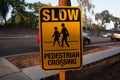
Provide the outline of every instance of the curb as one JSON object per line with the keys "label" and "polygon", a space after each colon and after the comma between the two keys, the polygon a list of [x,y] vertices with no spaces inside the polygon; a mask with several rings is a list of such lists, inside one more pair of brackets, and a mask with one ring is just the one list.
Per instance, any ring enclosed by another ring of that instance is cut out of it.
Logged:
{"label": "curb", "polygon": [[[27,53],[17,54],[12,55],[4,56],[4,58],[9,57],[20,56],[24,55],[28,55],[37,53],[41,53],[39,52],[29,52],[31,53]],[[0,56],[0,58],[1,58],[1,57]]]}

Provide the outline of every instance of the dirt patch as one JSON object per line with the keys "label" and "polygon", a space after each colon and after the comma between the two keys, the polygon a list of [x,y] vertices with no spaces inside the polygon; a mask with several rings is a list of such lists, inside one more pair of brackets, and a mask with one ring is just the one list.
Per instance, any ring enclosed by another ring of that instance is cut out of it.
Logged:
{"label": "dirt patch", "polygon": [[19,68],[19,69],[33,66],[41,64],[40,63],[40,54],[38,53],[34,53],[34,54],[20,55],[8,57],[6,59],[8,60]]}

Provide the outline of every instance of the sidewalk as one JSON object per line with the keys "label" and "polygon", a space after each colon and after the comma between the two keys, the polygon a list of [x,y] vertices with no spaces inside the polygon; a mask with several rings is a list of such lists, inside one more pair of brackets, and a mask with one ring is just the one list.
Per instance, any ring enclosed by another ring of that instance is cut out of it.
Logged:
{"label": "sidewalk", "polygon": [[27,68],[19,69],[14,65],[6,59],[3,57],[1,58],[0,59],[0,80],[40,80],[40,78],[44,78],[48,76],[55,75],[59,72],[44,72],[40,67],[40,65],[36,66],[29,67]]}
{"label": "sidewalk", "polygon": [[[40,65],[30,67],[19,69],[14,65],[6,59],[3,57],[1,57],[0,60],[0,80],[41,80],[39,79],[44,78],[52,75],[56,76],[59,72],[45,72],[41,69]],[[103,51],[96,52],[91,54],[85,55],[83,57],[84,64],[83,62],[84,66],[85,65],[98,60],[98,59],[102,59],[104,57],[102,56],[107,57],[118,54],[120,51],[119,52],[120,48],[120,47],[113,47],[115,48],[105,50]]]}

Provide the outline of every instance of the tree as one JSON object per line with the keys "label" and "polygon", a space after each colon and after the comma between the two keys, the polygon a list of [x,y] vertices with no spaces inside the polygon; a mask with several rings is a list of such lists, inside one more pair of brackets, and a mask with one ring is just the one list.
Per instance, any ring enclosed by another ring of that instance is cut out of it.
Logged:
{"label": "tree", "polygon": [[118,29],[118,28],[120,24],[120,18],[116,17],[112,17],[112,20],[114,24],[114,29]]}
{"label": "tree", "polygon": [[95,20],[99,21],[100,20],[101,21],[101,25],[104,25],[106,23],[110,23],[110,20],[111,22],[113,15],[112,17],[108,10],[105,10],[100,13],[96,13],[95,16]]}
{"label": "tree", "polygon": [[0,20],[3,18],[5,22],[6,25],[6,17],[9,10],[7,2],[7,0],[0,0]]}
{"label": "tree", "polygon": [[101,32],[105,31],[105,27],[101,25],[96,25],[98,24],[93,23],[90,28],[93,33],[93,34],[97,34],[97,36],[99,36]]}
{"label": "tree", "polygon": [[[38,7],[43,5],[45,4],[40,3],[40,2],[32,4],[25,3],[25,0],[0,0],[0,20],[6,23],[7,23],[6,20],[7,12],[8,14],[9,10],[13,10],[11,12],[11,18],[7,21],[9,21],[9,24],[26,25],[27,24],[28,25],[32,23],[33,23],[33,24],[37,22],[37,19]],[[31,12],[26,11],[26,7],[29,7],[32,11],[33,12],[29,11]]]}
{"label": "tree", "polygon": [[[15,15],[19,15],[19,17],[22,17],[24,12],[25,12],[25,1],[23,0],[0,0],[0,18],[2,19],[3,18],[5,22],[5,25],[7,23],[6,18],[8,12],[10,12],[8,11],[12,9],[12,17],[15,18]],[[13,18],[13,20],[14,20],[14,19]]]}
{"label": "tree", "polygon": [[88,27],[87,26],[87,21],[88,17],[87,19],[87,13],[91,13],[94,14],[94,11],[93,10],[95,6],[92,4],[91,0],[77,0],[77,2],[78,2],[80,7],[81,7],[83,11],[83,14],[84,18],[83,16],[84,20],[84,26]]}
{"label": "tree", "polygon": [[47,5],[40,2],[35,2],[37,3],[29,3],[25,4],[29,7],[28,8],[32,10],[33,14],[38,14],[38,8],[42,6],[47,6]]}
{"label": "tree", "polygon": [[[14,0],[10,0],[9,3],[9,4],[12,8],[12,15],[10,16],[12,16],[11,20],[9,18],[9,21],[13,21],[12,22],[13,24],[25,26],[33,26],[35,22],[36,24],[37,21],[37,14],[35,13],[38,13],[38,7],[42,5],[40,2],[36,3],[31,4],[33,3],[25,3],[25,1],[23,0],[18,0],[20,1]],[[26,11],[25,7],[26,8],[27,6],[30,10],[31,8],[31,11]]]}
{"label": "tree", "polygon": [[76,1],[80,4],[78,5],[81,6],[83,10],[85,15],[86,15],[87,10],[88,12],[92,12],[93,15],[94,13],[93,8],[95,7],[91,2],[91,0],[78,0]]}
{"label": "tree", "polygon": [[96,13],[95,16],[95,20],[100,21],[101,25],[105,25],[106,23],[110,23],[112,21],[114,24],[114,28],[117,29],[118,29],[119,26],[117,25],[120,25],[120,18],[116,17],[111,15],[108,10],[105,10],[100,13]]}
{"label": "tree", "polygon": [[22,15],[22,14],[25,10],[26,4],[25,5],[25,0],[8,0],[9,7],[10,5],[13,9],[12,10],[14,13]]}
{"label": "tree", "polygon": [[[29,16],[32,17],[31,19],[33,20],[34,19],[34,23],[33,26],[37,26],[38,20],[37,16],[38,18],[38,8],[42,6],[48,6],[49,5],[50,7],[50,4],[46,5],[48,4],[44,4],[40,2],[35,2],[37,3],[28,3],[26,4],[31,11],[32,12],[28,12],[32,15],[33,14],[35,16]],[[32,20],[32,22],[33,22],[33,21]],[[33,18],[33,17],[34,17],[34,18]]]}
{"label": "tree", "polygon": [[14,22],[16,21],[14,21],[16,16],[19,16],[19,20],[21,17],[21,20],[23,20],[23,16],[25,11],[25,6],[26,8],[25,1],[23,0],[8,0],[8,3],[11,8],[12,6],[11,10],[12,8],[12,12],[11,17],[14,19],[12,20],[14,24]]}
{"label": "tree", "polygon": [[96,31],[97,29],[97,25],[93,23],[91,27],[91,31]]}

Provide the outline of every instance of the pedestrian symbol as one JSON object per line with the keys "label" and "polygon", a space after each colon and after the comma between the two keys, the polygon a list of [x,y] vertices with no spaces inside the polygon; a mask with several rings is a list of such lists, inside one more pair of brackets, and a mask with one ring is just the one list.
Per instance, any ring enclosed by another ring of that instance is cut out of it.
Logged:
{"label": "pedestrian symbol", "polygon": [[77,7],[51,7],[45,6],[41,8],[39,8],[39,25],[41,41],[40,45],[40,49],[41,65],[44,70],[54,70],[71,69],[80,69],[82,66],[82,56],[83,50],[82,45],[82,31],[81,26],[82,28],[81,22],[82,16],[81,8]]}
{"label": "pedestrian symbol", "polygon": [[58,45],[60,46],[59,40],[60,34],[57,29],[57,27],[54,27],[55,32],[54,33],[52,37],[54,37],[53,47],[55,44],[57,40]]}
{"label": "pedestrian symbol", "polygon": [[66,28],[64,23],[63,23],[61,24],[62,28],[61,32],[58,31],[57,27],[54,27],[54,31],[55,29],[53,36],[51,36],[55,38],[54,39],[53,46],[55,46],[56,41],[60,47],[60,45],[59,38],[62,33],[62,38],[61,43],[62,41],[61,46],[62,48],[64,45],[64,41],[68,48],[69,46],[67,39],[68,35],[69,37],[69,33],[67,29],[68,28]]}
{"label": "pedestrian symbol", "polygon": [[62,33],[63,34],[62,41],[62,48],[64,44],[64,42],[65,42],[68,48],[69,46],[67,39],[67,38],[69,35],[67,28],[66,28],[64,23],[61,24],[62,28],[61,34]]}

